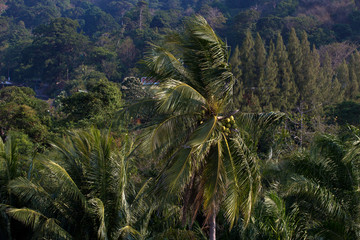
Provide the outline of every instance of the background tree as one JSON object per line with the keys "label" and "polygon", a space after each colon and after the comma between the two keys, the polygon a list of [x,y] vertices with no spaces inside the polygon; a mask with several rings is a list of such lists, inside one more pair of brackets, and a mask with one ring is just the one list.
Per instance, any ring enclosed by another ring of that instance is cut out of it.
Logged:
{"label": "background tree", "polygon": [[272,110],[279,110],[279,89],[277,77],[278,73],[278,68],[277,64],[275,60],[275,47],[272,41],[271,40],[268,56],[266,60],[265,67],[264,79],[261,83],[259,87],[260,87],[260,94],[259,92],[260,103],[263,109],[263,110],[267,111]]}
{"label": "background tree", "polygon": [[233,96],[234,100],[234,104],[237,108],[241,108],[240,107],[243,102],[244,88],[244,84],[242,80],[241,60],[240,57],[240,51],[238,46],[237,45],[230,59],[231,69],[232,72],[234,77],[235,77],[234,92]]}
{"label": "background tree", "polygon": [[35,93],[32,89],[25,87],[7,87],[0,90],[0,120],[1,128],[0,136],[5,138],[10,130],[20,131],[28,135],[34,142],[45,143],[48,136],[48,131],[51,125],[50,107],[45,101],[35,98]]}
{"label": "background tree", "polygon": [[73,89],[75,92],[68,97],[66,97],[61,100],[62,106],[62,111],[67,114],[66,121],[72,121],[80,123],[80,125],[84,125],[98,123],[96,124],[106,123],[108,119],[111,119],[112,114],[120,108],[122,104],[120,86],[117,84],[109,81],[102,75],[97,72],[93,72],[88,75],[83,77],[84,85],[82,90],[81,85]]}
{"label": "background tree", "polygon": [[294,107],[297,102],[298,96],[299,96],[297,88],[294,81],[292,69],[290,62],[288,59],[288,55],[280,33],[278,33],[275,52],[275,56],[278,67],[278,81],[280,92],[281,97],[280,109],[282,111],[288,111],[294,108]]}
{"label": "background tree", "polygon": [[89,40],[84,35],[77,33],[78,23],[70,19],[64,18],[58,18],[53,20],[47,25],[39,26],[34,32],[35,38],[31,46],[27,49],[26,49],[24,54],[28,65],[30,65],[34,72],[36,77],[40,77],[44,81],[54,84],[59,82],[70,79],[74,69],[84,60],[84,54]]}

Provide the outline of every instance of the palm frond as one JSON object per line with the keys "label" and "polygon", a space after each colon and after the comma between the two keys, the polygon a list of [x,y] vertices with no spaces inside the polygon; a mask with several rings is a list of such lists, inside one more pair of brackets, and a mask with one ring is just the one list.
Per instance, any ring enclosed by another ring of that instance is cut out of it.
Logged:
{"label": "palm frond", "polygon": [[171,161],[170,166],[167,166],[164,174],[166,185],[169,186],[169,191],[172,192],[180,190],[178,189],[183,189],[185,184],[188,180],[190,176],[191,160],[191,155],[192,149],[190,148],[184,148],[180,150],[179,150]]}
{"label": "palm frond", "polygon": [[300,221],[298,221],[298,208],[293,208],[292,212],[287,210],[285,201],[274,191],[269,192],[265,193],[264,201],[261,203],[260,207],[259,223],[260,227],[266,234],[272,238],[277,239],[284,239],[288,240],[299,239],[306,239],[306,234],[305,227],[301,225]]}
{"label": "palm frond", "polygon": [[197,123],[196,115],[190,114],[180,114],[167,118],[156,126],[157,127],[150,132],[150,138],[147,139],[151,145],[150,149],[153,154],[157,154],[162,150],[165,154],[172,145],[181,146],[195,127]]}
{"label": "palm frond", "polygon": [[[203,185],[204,191],[203,202],[204,209],[210,209],[212,204],[217,205],[216,199],[221,199],[220,196],[224,195],[225,191],[226,172],[225,171],[223,151],[221,142],[220,138],[215,145],[212,146],[207,156],[206,161],[207,166],[204,170],[202,174],[202,181],[204,181]],[[208,211],[208,214],[212,214],[211,211]]]}
{"label": "palm frond", "polygon": [[[232,174],[229,174],[229,185],[228,185],[226,198],[224,204],[226,209],[225,214],[232,226],[238,218],[240,213],[241,213],[244,220],[244,227],[248,224],[260,191],[261,185],[261,180],[257,156],[250,151],[239,134],[235,137],[231,138],[228,150],[227,151],[228,156],[231,160],[227,167],[228,171]],[[232,156],[229,156],[230,152]]]}
{"label": "palm frond", "polygon": [[170,79],[164,83],[160,85],[160,90],[155,94],[158,99],[158,111],[161,113],[175,113],[179,112],[184,113],[191,113],[196,111],[200,111],[202,107],[206,106],[206,99],[195,89],[189,85],[183,82],[176,80]]}
{"label": "palm frond", "polygon": [[50,233],[53,238],[51,239],[72,239],[71,235],[61,227],[55,219],[49,218],[34,210],[26,208],[19,209],[15,208],[10,208],[6,211],[11,217],[19,221],[35,230],[41,231],[43,235],[47,235]]}
{"label": "palm frond", "polygon": [[190,138],[187,144],[190,146],[195,147],[201,144],[202,144],[209,139],[215,128],[217,123],[217,117],[214,116],[209,119],[196,129],[190,137]]}
{"label": "palm frond", "polygon": [[334,160],[334,161],[338,161],[342,159],[346,153],[346,149],[344,145],[337,137],[327,134],[323,134],[315,136],[314,143],[314,147],[312,148],[313,152],[315,150],[319,151],[322,156],[328,157]]}
{"label": "palm frond", "polygon": [[102,240],[106,240],[108,239],[106,226],[105,221],[105,210],[103,202],[98,198],[94,198],[90,200],[89,201],[89,205],[93,210],[98,219],[99,223],[98,234],[98,239]]}
{"label": "palm frond", "polygon": [[[184,52],[184,58],[183,56],[184,63],[189,69],[192,74],[192,79],[197,82],[197,85],[202,86],[207,90],[206,98],[213,96],[218,100],[229,100],[229,96],[231,95],[234,83],[234,79],[230,71],[230,67],[228,63],[228,51],[227,47],[224,43],[215,33],[203,17],[199,16],[196,16],[186,21],[185,34],[183,38],[183,48],[189,50]],[[192,53],[195,51],[196,55]]]}
{"label": "palm frond", "polygon": [[259,134],[257,131],[260,131],[260,133],[272,127],[277,126],[278,126],[285,117],[285,114],[280,112],[258,113],[243,113],[239,112],[235,114],[236,118],[236,123],[243,128],[249,131],[258,130],[254,133]]}
{"label": "palm frond", "polygon": [[137,231],[137,230],[132,227],[128,225],[125,226],[118,230],[118,232],[114,234],[114,239],[119,239],[121,237],[123,239],[136,239],[142,235]]}
{"label": "palm frond", "polygon": [[151,44],[151,49],[147,53],[145,58],[143,62],[146,66],[145,73],[149,78],[153,78],[161,82],[166,80],[170,78],[174,78],[186,82],[188,77],[186,70],[179,59],[172,54],[172,53],[161,47]]}
{"label": "palm frond", "polygon": [[45,174],[51,175],[56,179],[62,183],[61,190],[62,191],[69,197],[76,200],[80,200],[83,206],[86,207],[86,199],[76,184],[68,173],[63,167],[56,163],[52,161],[48,160],[41,160],[42,164],[48,172]]}
{"label": "palm frond", "polygon": [[[289,185],[286,192],[286,196],[289,197],[291,196],[311,203],[314,208],[308,213],[317,214],[326,214],[335,218],[340,219],[344,219],[347,215],[346,210],[342,204],[337,198],[331,191],[308,179],[300,176],[293,176],[293,184]],[[315,212],[314,209],[319,205],[321,210],[326,212]],[[320,215],[316,216],[320,218]]]}
{"label": "palm frond", "polygon": [[0,169],[4,171],[5,175],[3,180],[9,181],[12,179],[16,178],[18,176],[19,162],[20,160],[19,155],[17,149],[18,148],[15,139],[10,135],[7,139],[5,143],[4,143],[1,138],[0,145]]}
{"label": "palm frond", "polygon": [[41,186],[40,185],[33,182],[26,178],[20,177],[10,182],[8,187],[11,189],[12,193],[16,195],[21,201],[32,206],[37,206],[38,208],[45,209],[51,206],[53,202],[53,200],[50,194]]}
{"label": "palm frond", "polygon": [[153,124],[151,121],[149,122],[149,115],[156,119],[156,116],[152,116],[154,112],[156,112],[157,103],[157,99],[151,98],[146,98],[148,99],[143,99],[137,102],[127,105],[126,105],[119,111],[115,114],[117,121],[115,121],[115,125],[119,125],[122,123],[126,125],[128,125],[128,124],[130,120],[138,117],[139,116],[146,116],[146,119],[142,119],[142,121],[146,120],[145,121],[143,125],[148,126]]}

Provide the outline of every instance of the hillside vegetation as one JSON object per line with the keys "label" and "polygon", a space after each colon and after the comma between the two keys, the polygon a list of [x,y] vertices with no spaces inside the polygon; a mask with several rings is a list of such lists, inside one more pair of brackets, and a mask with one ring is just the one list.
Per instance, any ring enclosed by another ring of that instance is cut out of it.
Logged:
{"label": "hillside vegetation", "polygon": [[0,7],[0,239],[252,239],[256,240],[333,239],[360,239],[360,162],[359,157],[360,115],[360,0],[151,0],[147,1],[127,0],[2,0]]}

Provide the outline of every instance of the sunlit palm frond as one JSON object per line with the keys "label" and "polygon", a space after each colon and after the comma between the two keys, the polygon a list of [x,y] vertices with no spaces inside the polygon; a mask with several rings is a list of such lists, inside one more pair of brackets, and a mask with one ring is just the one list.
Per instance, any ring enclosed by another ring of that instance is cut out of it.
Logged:
{"label": "sunlit palm frond", "polygon": [[66,136],[61,140],[55,141],[51,144],[53,148],[58,152],[61,160],[61,165],[67,170],[69,174],[76,183],[80,183],[82,181],[84,168],[84,161],[88,162],[90,160],[85,156],[85,152],[90,152],[90,146],[88,142],[82,142],[82,152],[81,154],[75,146],[74,147],[75,142],[81,142],[80,138],[76,141],[73,139],[77,137],[74,133],[68,133],[71,135]]}
{"label": "sunlit palm frond", "polygon": [[234,79],[230,71],[230,67],[228,63],[228,51],[227,47],[224,43],[215,33],[203,17],[197,16],[186,21],[185,35],[183,39],[183,48],[189,50],[184,52],[183,60],[185,65],[188,67],[193,77],[192,77],[197,83],[197,85],[204,87],[206,91],[206,98],[213,96],[219,101],[229,101],[229,95],[231,95],[234,83]]}
{"label": "sunlit palm frond", "polygon": [[107,200],[109,196],[107,195],[110,191],[112,187],[112,171],[113,167],[117,167],[113,164],[114,162],[113,147],[112,139],[109,134],[105,135],[100,133],[100,131],[92,131],[92,135],[93,139],[92,143],[91,152],[89,155],[89,163],[86,167],[86,179],[89,185],[89,189],[93,195],[103,200]]}
{"label": "sunlit palm frond", "polygon": [[200,112],[200,110],[206,106],[206,99],[195,89],[189,85],[183,82],[177,80],[169,79],[161,85],[155,96],[158,100],[158,111],[161,113],[172,114],[176,114],[177,112],[186,113],[192,113],[197,111]]}
{"label": "sunlit palm frond", "polygon": [[151,49],[147,53],[145,58],[143,62],[146,66],[145,73],[147,77],[156,79],[156,80],[161,82],[165,81],[170,78],[174,78],[186,82],[189,76],[180,59],[179,59],[166,49],[162,47],[157,46],[151,43]]}
{"label": "sunlit palm frond", "polygon": [[249,221],[260,191],[261,185],[261,180],[257,156],[249,150],[242,139],[239,135],[233,138],[226,144],[227,150],[226,154],[227,154],[230,161],[227,165],[229,180],[229,185],[227,189],[228,192],[225,201],[224,206],[226,210],[225,214],[231,224],[231,228],[241,214],[244,220],[245,227]]}
{"label": "sunlit palm frond", "polygon": [[98,239],[101,240],[106,240],[108,239],[107,234],[107,232],[105,220],[105,211],[103,202],[98,198],[94,198],[89,200],[89,207],[93,210],[94,214],[99,222],[98,235]]}
{"label": "sunlit palm frond", "polygon": [[125,239],[130,239],[128,240],[134,239],[138,239],[142,236],[141,235],[137,230],[132,227],[128,225],[127,225],[117,230],[119,231],[114,234],[114,239],[120,239],[118,238]]}
{"label": "sunlit palm frond", "polygon": [[188,60],[194,59],[194,57],[201,58],[207,57],[208,58],[198,63],[203,65],[203,70],[210,69],[215,69],[220,66],[227,63],[228,59],[228,51],[227,47],[221,39],[217,35],[203,17],[198,15],[188,20],[184,23],[186,24],[185,31],[186,33],[184,37],[183,47],[192,50],[197,51],[203,54],[200,56],[194,56]]}

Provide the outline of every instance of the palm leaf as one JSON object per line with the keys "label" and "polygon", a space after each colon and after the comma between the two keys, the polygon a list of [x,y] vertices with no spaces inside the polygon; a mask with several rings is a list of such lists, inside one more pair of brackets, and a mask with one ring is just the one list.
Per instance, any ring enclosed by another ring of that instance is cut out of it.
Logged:
{"label": "palm leaf", "polygon": [[27,179],[27,178],[20,177],[16,179],[11,181],[8,186],[14,194],[22,200],[22,202],[29,204],[33,206],[36,206],[42,209],[45,209],[53,204],[53,200],[50,194],[41,186]]}
{"label": "palm leaf", "polygon": [[166,185],[170,187],[168,187],[170,192],[178,191],[179,189],[183,189],[185,184],[186,183],[187,183],[190,176],[191,160],[191,155],[192,149],[190,148],[183,148],[176,153],[174,157],[171,161],[170,166],[167,166],[164,174]]}
{"label": "palm leaf", "polygon": [[153,78],[161,82],[170,78],[175,78],[186,82],[187,77],[187,73],[181,62],[170,52],[163,48],[155,45],[151,43],[151,49],[147,53],[144,61],[142,62],[146,65],[145,73],[149,78]]}
{"label": "palm leaf", "polygon": [[[223,152],[221,144],[221,140],[220,140],[211,148],[206,160],[207,167],[202,174],[202,178],[204,182],[203,184],[204,188],[204,202],[203,204],[205,209],[210,209],[211,204],[216,203],[216,199],[219,199],[219,196],[223,195],[225,191],[225,183],[226,177],[224,163],[224,159]],[[210,210],[207,214],[211,214]]]}
{"label": "palm leaf", "polygon": [[180,147],[188,137],[188,136],[194,128],[197,122],[196,117],[192,114],[179,114],[181,115],[176,115],[165,119],[165,120],[158,124],[156,128],[150,133],[150,138],[149,138],[151,146],[151,152],[154,154],[158,154],[160,150],[166,153],[170,147],[175,145]]}
{"label": "palm leaf", "polygon": [[5,143],[4,143],[1,138],[0,145],[0,169],[4,171],[5,177],[4,175],[4,180],[9,181],[12,179],[16,178],[18,176],[19,162],[20,161],[19,156],[17,149],[17,145],[14,138],[10,135]]}
{"label": "palm leaf", "polygon": [[89,205],[93,210],[98,219],[99,223],[100,222],[98,230],[98,239],[102,240],[106,240],[108,239],[107,235],[107,231],[105,221],[105,211],[103,202],[98,198],[94,198],[90,200],[89,201]]}
{"label": "palm leaf", "polygon": [[160,86],[160,90],[156,93],[156,97],[159,99],[158,104],[158,111],[161,113],[175,113],[179,112],[183,113],[191,113],[195,111],[199,111],[206,103],[206,101],[202,95],[195,89],[189,85],[183,82],[171,79],[170,79]]}
{"label": "palm leaf", "polygon": [[224,203],[226,211],[226,215],[232,227],[232,225],[238,217],[238,214],[241,213],[244,219],[244,225],[246,226],[249,222],[253,210],[259,194],[261,185],[261,180],[257,156],[250,152],[240,135],[236,135],[238,136],[231,138],[230,151],[232,153],[231,158],[230,171],[234,173],[229,175],[229,185],[227,190],[228,192]]}
{"label": "palm leaf", "polygon": [[[293,176],[293,183],[288,186],[286,193],[286,197],[295,196],[300,199],[306,200],[312,203],[313,206],[321,206],[322,211],[326,211],[326,214],[335,218],[342,219],[346,217],[347,213],[342,204],[332,192],[316,183],[310,180],[300,176]],[[315,212],[312,214],[316,214]]]}
{"label": "palm leaf", "polygon": [[190,146],[194,147],[204,143],[206,141],[207,141],[213,132],[215,128],[217,122],[217,118],[214,116],[209,119],[196,129],[190,137],[190,138],[187,144]]}
{"label": "palm leaf", "polygon": [[80,200],[83,206],[86,207],[86,199],[79,189],[76,184],[70,176],[65,169],[58,164],[52,161],[48,160],[46,161],[42,160],[42,165],[49,171],[47,174],[51,175],[56,179],[62,183],[61,190],[65,192],[67,195],[69,197],[76,200]]}
{"label": "palm leaf", "polygon": [[71,235],[58,225],[58,223],[55,219],[49,218],[34,210],[26,208],[19,209],[15,208],[10,208],[6,211],[11,217],[21,222],[27,226],[31,227],[32,229],[41,231],[44,235],[48,235],[49,233],[56,239],[72,239]]}

